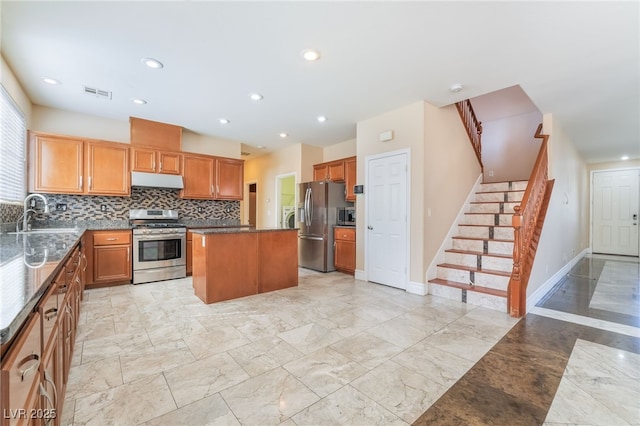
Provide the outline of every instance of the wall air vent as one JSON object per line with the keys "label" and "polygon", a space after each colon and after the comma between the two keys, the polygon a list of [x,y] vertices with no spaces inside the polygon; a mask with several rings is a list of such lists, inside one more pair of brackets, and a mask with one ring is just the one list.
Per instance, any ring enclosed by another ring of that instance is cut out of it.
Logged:
{"label": "wall air vent", "polygon": [[112,98],[112,92],[110,91],[103,90],[86,86],[83,86],[84,92],[84,93],[88,95],[92,95],[98,98],[103,99],[111,100]]}
{"label": "wall air vent", "polygon": [[248,156],[252,154],[250,152],[242,151],[241,152],[241,156]]}

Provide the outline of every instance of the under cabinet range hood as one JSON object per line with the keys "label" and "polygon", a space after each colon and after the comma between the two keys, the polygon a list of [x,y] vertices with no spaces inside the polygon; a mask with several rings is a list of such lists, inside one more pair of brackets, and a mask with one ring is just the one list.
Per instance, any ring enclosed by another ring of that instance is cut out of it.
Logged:
{"label": "under cabinet range hood", "polygon": [[148,187],[159,188],[180,189],[184,189],[184,185],[182,176],[178,175],[163,174],[139,172],[131,172],[131,187]]}

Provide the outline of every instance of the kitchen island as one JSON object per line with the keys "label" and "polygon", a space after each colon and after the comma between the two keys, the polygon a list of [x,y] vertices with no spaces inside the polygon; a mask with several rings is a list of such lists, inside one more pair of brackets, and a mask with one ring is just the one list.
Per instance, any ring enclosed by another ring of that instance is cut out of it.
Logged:
{"label": "kitchen island", "polygon": [[193,229],[193,268],[192,272],[194,292],[206,304],[292,287],[298,285],[297,229],[263,229],[239,227],[237,228]]}

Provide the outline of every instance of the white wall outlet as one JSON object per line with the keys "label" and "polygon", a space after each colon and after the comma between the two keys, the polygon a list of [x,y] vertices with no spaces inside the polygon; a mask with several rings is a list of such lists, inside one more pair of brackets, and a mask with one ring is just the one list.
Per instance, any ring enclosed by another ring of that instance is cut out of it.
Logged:
{"label": "white wall outlet", "polygon": [[494,176],[494,172],[495,171],[492,170],[488,171],[488,175],[489,177],[493,177]]}
{"label": "white wall outlet", "polygon": [[107,205],[105,204],[101,204],[100,207],[100,211],[102,212],[106,212],[107,210]]}

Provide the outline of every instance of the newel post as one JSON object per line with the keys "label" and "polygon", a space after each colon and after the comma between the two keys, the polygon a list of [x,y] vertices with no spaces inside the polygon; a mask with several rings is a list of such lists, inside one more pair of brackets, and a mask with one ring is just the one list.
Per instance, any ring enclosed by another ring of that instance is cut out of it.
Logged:
{"label": "newel post", "polygon": [[509,314],[513,317],[521,317],[524,313],[524,307],[520,306],[523,299],[522,290],[523,292],[521,277],[521,227],[522,223],[521,206],[514,206],[515,213],[512,218],[512,225],[514,230],[513,268],[508,289],[508,306]]}

